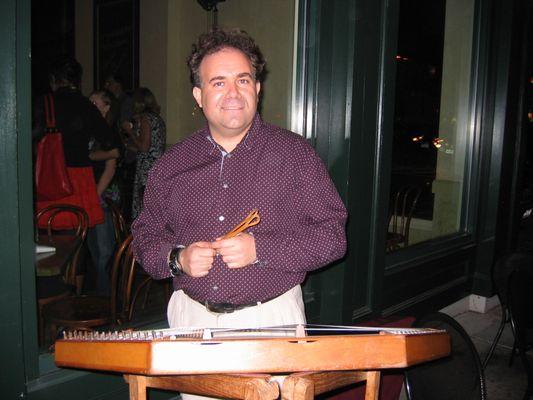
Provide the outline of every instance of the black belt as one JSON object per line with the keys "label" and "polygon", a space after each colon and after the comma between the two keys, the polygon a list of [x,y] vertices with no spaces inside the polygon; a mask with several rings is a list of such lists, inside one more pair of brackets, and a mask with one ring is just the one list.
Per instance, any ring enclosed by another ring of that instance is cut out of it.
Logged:
{"label": "black belt", "polygon": [[213,302],[206,300],[203,304],[208,311],[215,313],[230,313],[247,308],[256,306],[259,304],[264,304],[280,296],[276,296],[263,301],[246,304],[235,304],[224,302],[219,303]]}
{"label": "black belt", "polygon": [[258,305],[258,302],[254,303],[246,304],[235,304],[223,302],[224,303],[216,303],[208,301],[205,301],[203,305],[205,306],[208,311],[215,313],[229,313]]}

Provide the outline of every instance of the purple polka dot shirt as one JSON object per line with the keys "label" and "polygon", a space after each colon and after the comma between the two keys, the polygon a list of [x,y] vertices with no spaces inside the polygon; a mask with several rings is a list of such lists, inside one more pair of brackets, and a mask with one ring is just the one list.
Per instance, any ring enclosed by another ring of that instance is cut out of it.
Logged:
{"label": "purple polka dot shirt", "polygon": [[206,127],[172,147],[159,159],[150,172],[145,192],[143,210],[132,226],[134,254],[144,269],[157,280],[171,277],[167,262],[167,255],[172,248],[191,244],[198,241],[212,241],[228,232],[254,209],[259,211],[262,222],[246,231],[255,235],[257,262],[244,268],[228,269],[220,257],[216,257],[213,267],[206,277],[194,278],[184,275],[174,278],[174,289],[182,289],[192,298],[202,303],[206,301],[248,304],[273,298],[302,283],[307,272],[321,267],[342,257],[346,249],[345,225],[347,213],[324,165],[312,147],[299,135],[264,122],[257,114],[249,131],[231,153],[227,153],[215,143]]}

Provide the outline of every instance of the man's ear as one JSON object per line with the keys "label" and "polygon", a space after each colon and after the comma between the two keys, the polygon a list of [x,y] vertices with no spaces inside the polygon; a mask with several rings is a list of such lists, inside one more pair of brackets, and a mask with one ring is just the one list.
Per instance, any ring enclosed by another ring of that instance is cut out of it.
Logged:
{"label": "man's ear", "polygon": [[259,81],[256,81],[256,94],[259,95],[261,87],[261,85]]}
{"label": "man's ear", "polygon": [[192,93],[199,107],[202,108],[202,97],[201,99],[202,90],[198,87],[195,86],[193,89]]}

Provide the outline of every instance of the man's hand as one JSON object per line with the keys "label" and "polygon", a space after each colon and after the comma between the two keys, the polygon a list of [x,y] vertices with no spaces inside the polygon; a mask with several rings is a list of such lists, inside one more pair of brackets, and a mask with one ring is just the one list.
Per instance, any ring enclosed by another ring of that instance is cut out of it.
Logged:
{"label": "man's hand", "polygon": [[129,136],[134,135],[132,122],[126,120],[122,122],[121,127]]}
{"label": "man's hand", "polygon": [[230,268],[242,268],[256,261],[256,249],[254,236],[246,233],[242,233],[235,237],[228,239],[219,239],[212,243],[211,244],[213,249],[219,254],[226,265]]}
{"label": "man's hand", "polygon": [[183,272],[188,275],[196,278],[206,276],[209,272],[213,265],[214,259],[216,252],[212,247],[212,244],[208,242],[196,242],[184,248],[179,255],[179,262],[183,269]]}

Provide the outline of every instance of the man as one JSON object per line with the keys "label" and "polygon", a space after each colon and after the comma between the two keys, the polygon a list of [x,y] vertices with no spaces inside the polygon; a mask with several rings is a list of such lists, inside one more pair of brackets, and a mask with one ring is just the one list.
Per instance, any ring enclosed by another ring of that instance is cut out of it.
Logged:
{"label": "man", "polygon": [[104,83],[104,89],[110,91],[114,95],[117,100],[118,108],[119,106],[117,121],[119,129],[125,121],[131,121],[133,114],[133,101],[130,95],[125,92],[122,78],[117,75],[111,74],[106,79]]}
{"label": "man", "polygon": [[[168,305],[168,320],[171,327],[199,326],[210,327],[254,327],[306,323],[300,285],[308,272],[328,264],[342,257],[346,248],[345,231],[346,211],[322,162],[303,137],[286,130],[263,122],[257,112],[264,58],[254,41],[245,32],[216,30],[201,36],[188,61],[195,100],[202,109],[207,120],[207,126],[171,148],[154,166],[150,173],[145,193],[143,211],[132,225],[134,254],[146,271],[157,280],[174,276],[174,293]],[[220,239],[254,209],[258,209],[261,223],[230,239]]]}
{"label": "man", "polygon": [[124,144],[124,151],[122,155],[116,176],[119,187],[124,213],[124,217],[128,223],[131,221],[130,211],[132,207],[133,197],[133,186],[135,177],[136,165],[136,151],[131,150],[132,144],[132,140],[127,134],[127,127],[132,126],[133,118],[133,99],[130,93],[124,92],[124,81],[118,74],[111,74],[106,77],[104,84],[104,89],[112,93],[116,99],[113,109],[110,110],[115,122],[115,129],[119,132]]}

